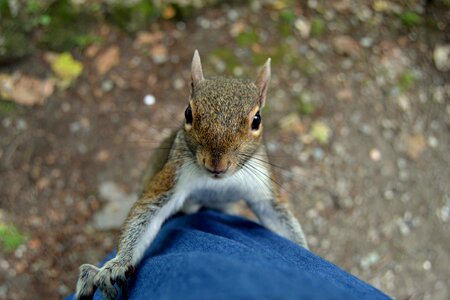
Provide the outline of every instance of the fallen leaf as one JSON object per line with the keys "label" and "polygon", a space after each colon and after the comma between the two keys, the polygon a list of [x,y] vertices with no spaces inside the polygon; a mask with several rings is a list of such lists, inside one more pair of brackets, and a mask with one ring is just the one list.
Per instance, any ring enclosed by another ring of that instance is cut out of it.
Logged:
{"label": "fallen leaf", "polygon": [[120,50],[118,46],[111,46],[102,53],[100,55],[97,59],[96,64],[95,64],[97,72],[99,75],[103,75],[107,73],[109,71],[115,66],[119,64],[120,60]]}
{"label": "fallen leaf", "polygon": [[289,132],[294,132],[298,134],[302,134],[305,132],[305,128],[300,118],[297,113],[291,113],[286,116],[281,119],[280,118],[279,124],[280,128],[284,131]]}
{"label": "fallen leaf", "polygon": [[110,157],[109,151],[108,151],[104,149],[103,149],[99,151],[96,156],[96,160],[100,161],[101,162],[107,161]]}
{"label": "fallen leaf", "polygon": [[350,101],[349,102],[353,100],[353,94],[351,89],[347,88],[342,88],[344,89],[340,89],[337,93],[336,96],[338,100],[346,101]]}
{"label": "fallen leaf", "polygon": [[151,32],[153,33],[147,32],[140,32],[138,33],[135,41],[138,46],[142,46],[156,43],[160,41],[163,37],[163,36],[162,32],[158,31],[156,32]]}
{"label": "fallen leaf", "polygon": [[337,53],[342,55],[357,56],[360,54],[361,50],[359,43],[349,36],[343,35],[339,36],[336,36],[333,40],[333,45],[336,52]]}
{"label": "fallen leaf", "polygon": [[176,13],[175,9],[171,6],[166,6],[163,10],[162,15],[164,19],[172,19],[176,14]]}
{"label": "fallen leaf", "polygon": [[231,25],[231,29],[230,32],[231,36],[235,37],[237,36],[245,30],[247,26],[245,22],[241,21],[236,21]]}
{"label": "fallen leaf", "polygon": [[83,70],[83,64],[79,61],[75,60],[69,52],[65,52],[60,54],[50,53],[46,54],[46,59],[49,63],[53,71],[59,80],[58,85],[63,87],[67,87],[71,85],[81,74]]}
{"label": "fallen leaf", "polygon": [[50,184],[50,179],[47,177],[43,177],[39,179],[36,184],[36,188],[39,190],[43,190],[47,188]]}
{"label": "fallen leaf", "polygon": [[96,44],[91,44],[85,51],[85,55],[90,58],[94,58],[92,57],[96,56],[100,49],[100,45]]}
{"label": "fallen leaf", "polygon": [[5,99],[10,100],[22,105],[27,105],[29,106],[37,104],[43,104],[48,97],[54,92],[54,82],[49,79],[42,80],[29,76],[17,74],[12,75],[6,74],[0,74],[0,96]]}
{"label": "fallen leaf", "polygon": [[166,47],[164,45],[160,44],[155,46],[151,49],[151,55],[154,62],[154,63],[158,64],[166,62],[168,59],[168,51]]}
{"label": "fallen leaf", "polygon": [[30,249],[37,249],[41,247],[42,246],[42,242],[38,238],[35,238],[31,239],[28,243],[28,247],[29,245]]}
{"label": "fallen leaf", "polygon": [[392,4],[387,1],[381,0],[377,0],[373,2],[372,6],[375,11],[380,12],[384,12],[389,11],[389,9]]}
{"label": "fallen leaf", "polygon": [[328,144],[331,134],[331,130],[328,126],[328,125],[323,122],[319,121],[317,121],[312,124],[312,128],[310,133],[313,138],[323,145]]}
{"label": "fallen leaf", "polygon": [[426,138],[421,134],[415,134],[413,135],[409,135],[405,136],[404,141],[404,142],[406,146],[406,152],[409,158],[413,160],[417,160],[423,153],[426,149],[427,145]]}
{"label": "fallen leaf", "polygon": [[311,30],[311,23],[305,18],[299,18],[295,21],[294,25],[300,34],[301,37],[304,38],[308,38],[310,34]]}

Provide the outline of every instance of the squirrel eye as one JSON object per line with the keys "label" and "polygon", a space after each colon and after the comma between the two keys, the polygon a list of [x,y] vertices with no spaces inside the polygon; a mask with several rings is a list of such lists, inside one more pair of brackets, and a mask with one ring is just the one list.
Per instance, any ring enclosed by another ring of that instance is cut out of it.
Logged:
{"label": "squirrel eye", "polygon": [[187,125],[188,124],[192,124],[193,120],[192,111],[190,105],[186,108],[185,113],[185,117]]}
{"label": "squirrel eye", "polygon": [[251,127],[252,130],[258,130],[261,123],[261,118],[259,110],[255,115],[252,122]]}

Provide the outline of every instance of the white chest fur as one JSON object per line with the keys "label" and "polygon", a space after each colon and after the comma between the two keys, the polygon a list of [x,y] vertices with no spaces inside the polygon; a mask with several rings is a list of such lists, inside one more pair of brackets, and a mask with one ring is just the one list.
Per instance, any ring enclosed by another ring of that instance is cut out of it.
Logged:
{"label": "white chest fur", "polygon": [[246,162],[246,166],[233,174],[229,176],[219,179],[213,178],[195,164],[189,163],[182,167],[171,198],[153,217],[145,230],[141,240],[135,248],[133,252],[133,263],[137,263],[142,257],[145,250],[154,238],[165,220],[179,210],[187,201],[192,204],[198,204],[206,206],[213,206],[237,201],[242,199],[254,203],[267,203],[267,201],[259,201],[273,198],[273,192],[271,188],[270,175],[267,169],[253,158]]}
{"label": "white chest fur", "polygon": [[247,162],[245,167],[230,175],[223,178],[214,178],[199,167],[193,163],[183,167],[175,188],[175,197],[183,195],[187,201],[194,203],[205,204],[224,203],[237,201],[242,199],[250,201],[263,198],[266,199],[273,196],[271,188],[270,175],[267,169],[262,165],[251,159]]}

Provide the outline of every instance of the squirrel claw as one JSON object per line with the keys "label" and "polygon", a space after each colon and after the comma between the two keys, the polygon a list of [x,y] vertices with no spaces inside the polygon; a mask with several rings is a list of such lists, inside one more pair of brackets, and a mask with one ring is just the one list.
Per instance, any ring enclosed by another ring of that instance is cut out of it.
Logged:
{"label": "squirrel claw", "polygon": [[76,290],[76,294],[75,298],[82,300],[92,299],[94,294],[97,287],[94,283],[94,279],[98,272],[99,272],[99,268],[95,266],[88,264],[83,264],[80,268],[80,273],[77,284]]}
{"label": "squirrel claw", "polygon": [[117,291],[113,283],[117,283],[122,290],[122,294],[126,290],[127,278],[131,273],[130,271],[135,269],[131,264],[121,261],[120,259],[114,258],[108,262],[101,268],[97,274],[94,279],[94,283],[102,292],[103,298],[110,300],[115,299],[117,295]]}

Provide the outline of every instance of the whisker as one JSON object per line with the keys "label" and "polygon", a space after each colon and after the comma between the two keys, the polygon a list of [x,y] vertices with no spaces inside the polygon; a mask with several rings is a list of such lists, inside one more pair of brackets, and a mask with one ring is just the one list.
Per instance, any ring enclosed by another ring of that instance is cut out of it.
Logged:
{"label": "whisker", "polygon": [[[281,174],[280,175],[285,177],[289,180],[298,185],[302,187],[312,187],[306,183],[310,181],[311,181],[319,177],[317,174],[311,174],[308,176],[303,175],[299,174],[292,175],[292,172],[288,171],[288,170],[278,166],[275,166]],[[253,160],[249,163],[259,166],[267,168],[271,164],[268,162],[264,160],[258,159],[254,160]],[[294,176],[300,176],[306,179],[306,180],[299,181],[298,179],[294,178]],[[308,172],[311,173],[311,171]]]}
{"label": "whisker", "polygon": [[253,177],[255,178],[267,188],[271,191],[273,191],[273,189],[267,182],[260,178],[259,174],[256,174],[254,171],[256,170],[251,169],[248,164],[243,164],[245,165],[240,165],[242,170],[251,176],[255,176]]}
{"label": "whisker", "polygon": [[[257,166],[252,165],[252,162],[248,161],[245,165],[248,169],[258,173],[261,176],[263,176],[268,179],[282,189],[287,192],[282,186],[282,185],[267,174],[266,174],[259,169],[258,170]],[[268,186],[266,182],[261,180],[261,182],[264,182],[266,186],[266,187],[270,188],[271,191],[273,189],[269,186]],[[253,173],[253,175],[258,175],[254,173]]]}

